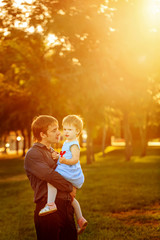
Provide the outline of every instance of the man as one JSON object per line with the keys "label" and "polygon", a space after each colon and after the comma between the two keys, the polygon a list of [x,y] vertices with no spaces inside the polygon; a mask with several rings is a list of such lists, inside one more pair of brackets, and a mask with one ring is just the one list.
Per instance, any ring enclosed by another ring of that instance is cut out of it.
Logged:
{"label": "man", "polygon": [[[52,143],[58,143],[60,134],[58,127],[58,121],[51,116],[45,115],[41,115],[35,119],[32,123],[32,130],[35,142],[33,146],[29,149],[25,157],[24,166],[27,175],[30,181],[31,186],[34,191],[34,201],[36,205],[34,216],[34,220],[36,231],[37,236],[37,240],[77,240],[77,232],[74,220],[74,215],[73,209],[71,205],[71,201],[72,197],[75,197],[75,193],[72,184],[65,180],[61,175],[54,171],[56,164],[53,160],[51,153],[54,150],[50,147]],[[47,183],[51,184],[57,188],[57,195],[56,199],[57,211],[51,214],[43,216],[39,216],[39,212],[45,205],[47,201]]]}

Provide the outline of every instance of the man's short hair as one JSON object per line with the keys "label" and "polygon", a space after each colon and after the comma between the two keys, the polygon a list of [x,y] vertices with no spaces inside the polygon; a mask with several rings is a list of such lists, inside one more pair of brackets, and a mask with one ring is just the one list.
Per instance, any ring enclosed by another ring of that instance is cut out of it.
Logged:
{"label": "man's short hair", "polygon": [[69,115],[65,117],[64,117],[62,121],[62,126],[65,124],[72,125],[79,131],[79,135],[83,129],[83,121],[81,117],[77,115]]}
{"label": "man's short hair", "polygon": [[32,125],[31,123],[31,127],[33,134],[34,140],[37,141],[41,141],[42,139],[40,135],[41,131],[42,132],[46,134],[48,129],[48,125],[49,126],[53,124],[58,124],[58,120],[55,118],[51,116],[47,115],[42,115],[35,117],[33,120]]}

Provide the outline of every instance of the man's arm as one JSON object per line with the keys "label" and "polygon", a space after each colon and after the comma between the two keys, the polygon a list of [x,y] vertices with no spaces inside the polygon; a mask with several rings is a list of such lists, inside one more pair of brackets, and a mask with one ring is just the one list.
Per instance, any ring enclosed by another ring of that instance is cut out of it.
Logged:
{"label": "man's arm", "polygon": [[61,191],[72,192],[73,188],[72,184],[63,178],[60,174],[56,172],[45,162],[43,154],[38,150],[36,149],[31,149],[27,154],[25,158],[25,170],[29,172],[38,178],[47,182],[51,184],[56,188]]}

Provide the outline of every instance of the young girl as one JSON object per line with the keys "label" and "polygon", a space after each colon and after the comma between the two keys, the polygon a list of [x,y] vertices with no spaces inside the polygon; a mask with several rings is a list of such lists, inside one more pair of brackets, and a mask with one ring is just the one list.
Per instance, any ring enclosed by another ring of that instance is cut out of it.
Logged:
{"label": "young girl", "polygon": [[[58,164],[55,170],[56,171],[61,174],[64,178],[73,184],[73,186],[79,189],[83,185],[84,181],[84,177],[79,160],[80,156],[80,148],[79,143],[77,139],[81,132],[83,128],[83,123],[82,119],[78,116],[74,115],[69,115],[64,118],[62,122],[63,128],[63,132],[66,139],[62,147],[62,152],[61,150],[59,161],[58,159]],[[48,182],[48,200],[46,205],[39,213],[40,216],[42,216],[53,212],[57,210],[56,203],[55,205],[55,200],[57,192],[57,189],[50,184]],[[78,234],[79,234],[84,231],[87,225],[87,221],[86,220],[82,215],[81,209],[78,201],[74,198],[72,202],[72,205],[74,209],[78,225]],[[55,155],[52,156],[55,157]]]}

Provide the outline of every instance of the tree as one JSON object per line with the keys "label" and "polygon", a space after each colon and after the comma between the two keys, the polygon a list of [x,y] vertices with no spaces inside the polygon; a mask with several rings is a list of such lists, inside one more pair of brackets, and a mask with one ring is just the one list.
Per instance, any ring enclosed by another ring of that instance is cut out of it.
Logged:
{"label": "tree", "polygon": [[[52,114],[56,116],[60,119],[65,115],[71,113],[81,114],[85,120],[88,133],[87,162],[91,163],[94,159],[92,143],[93,141],[93,133],[97,125],[101,125],[105,118],[105,110],[108,108],[114,108],[118,113],[120,110],[123,116],[124,128],[124,132],[126,143],[126,159],[129,160],[132,153],[132,138],[130,128],[131,119],[135,113],[137,121],[137,105],[143,107],[140,109],[147,109],[149,84],[150,75],[155,72],[151,63],[150,57],[154,55],[149,47],[150,35],[146,32],[147,27],[141,19],[141,4],[133,0],[125,1],[119,1],[87,0],[82,5],[80,0],[63,1],[43,0],[38,0],[30,4],[23,3],[26,11],[14,6],[12,1],[5,1],[2,10],[4,15],[0,25],[3,29],[1,51],[5,57],[0,57],[1,67],[0,71],[5,77],[5,82],[11,86],[15,85],[21,90],[26,90],[28,102],[27,107],[31,113],[30,117],[37,114]],[[52,37],[53,43],[48,46],[47,37]],[[142,130],[142,121],[138,121]],[[145,114],[143,114],[140,119],[144,119]],[[15,109],[13,114],[18,115]],[[136,21],[139,23],[137,27]]]}
{"label": "tree", "polygon": [[131,120],[131,116],[135,115],[135,123],[138,123],[141,134],[142,150],[141,155],[145,155],[147,143],[146,138],[146,130],[148,115],[149,114],[148,110],[153,103],[153,99],[150,94],[154,85],[152,76],[155,71],[153,65],[155,55],[153,53],[153,39],[149,28],[150,26],[145,23],[142,17],[143,12],[143,8],[142,4],[132,0],[129,1],[109,1],[109,6],[113,6],[114,10],[112,25],[113,32],[112,37],[112,49],[115,65],[115,73],[112,79],[111,95],[112,97],[114,107],[120,109],[123,114],[124,129],[124,133],[126,144],[126,159],[129,160],[132,153],[132,139],[130,127]]}
{"label": "tree", "polygon": [[[36,1],[35,6],[35,10],[32,14],[31,19],[31,24],[34,24],[35,28],[41,21],[38,15],[34,14],[38,11],[44,14],[43,9],[47,9],[48,16],[43,15],[43,21],[46,20],[46,25],[43,23],[44,33],[54,33],[59,41],[58,45],[54,46],[53,63],[56,70],[55,74],[58,79],[61,88],[60,93],[61,99],[64,99],[65,103],[65,109],[69,112],[81,113],[85,120],[88,134],[87,155],[87,163],[93,162],[92,135],[94,127],[100,123],[95,119],[99,119],[97,114],[103,115],[103,103],[101,97],[102,90],[99,82],[106,78],[108,69],[105,71],[106,66],[110,64],[110,60],[108,60],[108,46],[109,48],[108,26],[110,19],[109,15],[110,11],[107,7],[107,4],[102,1],[86,1],[82,6],[81,1],[63,1],[54,2],[42,1]],[[72,85],[72,88],[67,87]],[[81,92],[81,95],[76,93]],[[66,88],[67,90],[67,96],[66,93]]]}

